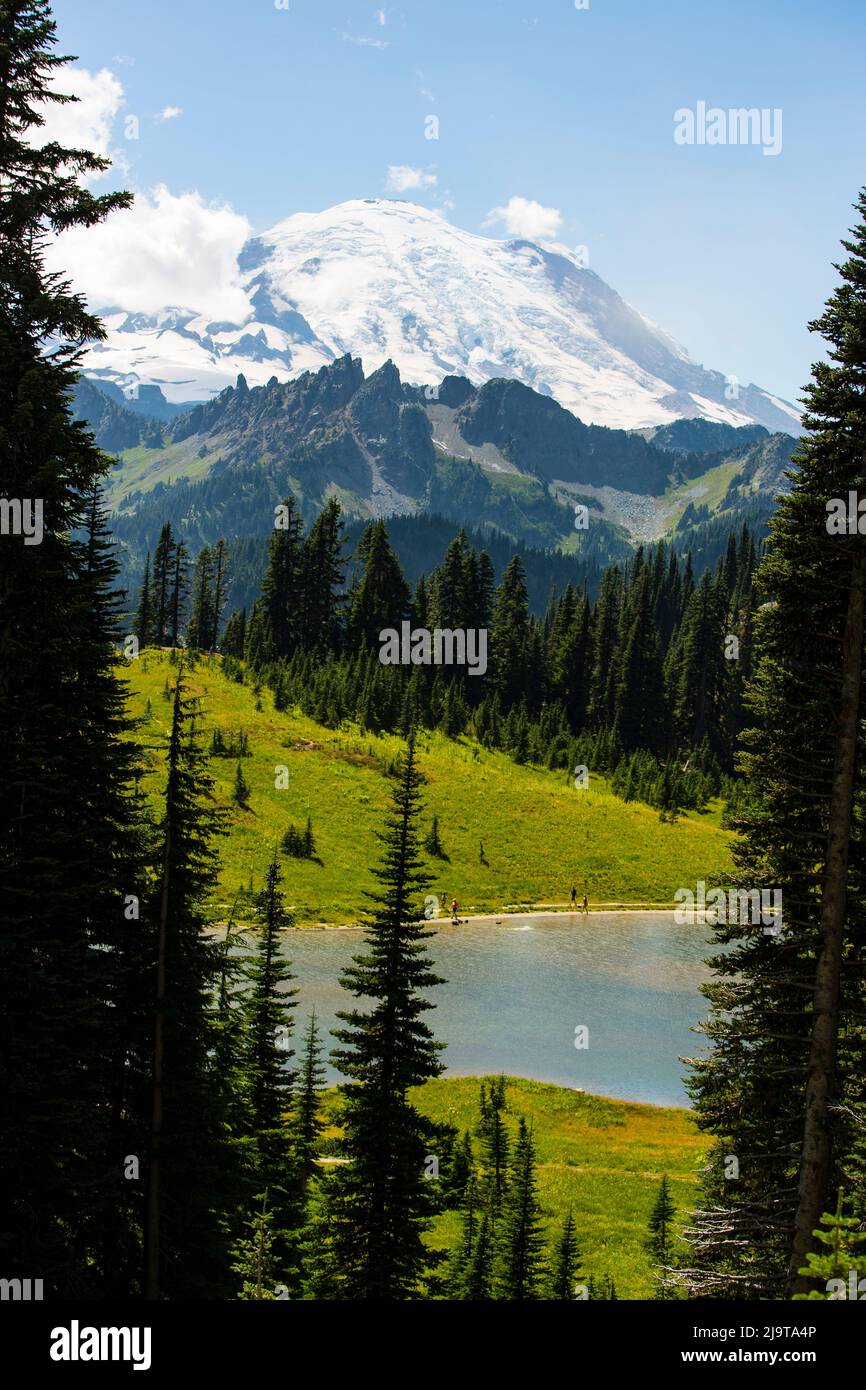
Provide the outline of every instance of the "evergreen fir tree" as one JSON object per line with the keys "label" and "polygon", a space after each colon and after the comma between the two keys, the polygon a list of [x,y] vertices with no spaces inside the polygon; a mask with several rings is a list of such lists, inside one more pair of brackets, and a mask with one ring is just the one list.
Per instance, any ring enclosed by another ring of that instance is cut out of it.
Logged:
{"label": "evergreen fir tree", "polygon": [[276,1288],[280,1280],[279,1263],[273,1252],[274,1238],[271,1226],[266,1195],[262,1198],[261,1207],[247,1224],[249,1234],[240,1242],[232,1268],[242,1281],[238,1297],[245,1301],[268,1301],[277,1298]]}
{"label": "evergreen fir tree", "polygon": [[495,573],[493,563],[489,554],[483,550],[478,553],[474,576],[468,581],[468,593],[467,600],[472,626],[481,629],[489,629],[492,623],[495,582]]}
{"label": "evergreen fir tree", "polygon": [[171,623],[172,589],[175,567],[175,557],[176,547],[170,522],[165,522],[162,528],[154,555],[153,570],[153,610],[154,640],[156,645],[163,646],[169,645]]}
{"label": "evergreen fir tree", "polygon": [[512,710],[509,718],[513,719],[511,731],[508,737],[508,745],[510,753],[514,761],[519,764],[525,764],[529,759],[529,728],[526,710],[525,706],[521,704],[518,708]]}
{"label": "evergreen fir tree", "polygon": [[[262,584],[261,619],[266,623],[270,649],[268,656],[290,657],[300,644],[303,616],[302,522],[293,496],[289,495],[282,505],[284,510],[279,517],[280,525],[275,527],[270,542],[268,567]],[[258,604],[252,615],[256,620]]]}
{"label": "evergreen fir tree", "polygon": [[324,1126],[324,1120],[321,1113],[321,1094],[326,1070],[320,1061],[322,1052],[315,1011],[312,1011],[306,1033],[297,1085],[295,1105],[292,1121],[292,1131],[294,1162],[298,1181],[305,1187],[315,1173],[319,1142]]}
{"label": "evergreen fir tree", "polygon": [[493,1271],[495,1252],[494,1222],[486,1209],[481,1216],[471,1252],[467,1260],[466,1272],[463,1280],[459,1297],[468,1301],[488,1301],[493,1298],[494,1278]]}
{"label": "evergreen fir tree", "polygon": [[691,550],[686,555],[685,567],[683,573],[683,577],[681,591],[681,603],[682,611],[686,611],[695,588],[695,583]]}
{"label": "evergreen fir tree", "polygon": [[430,720],[426,702],[424,678],[420,668],[414,667],[405,688],[400,715],[400,731],[406,740],[420,727]]}
{"label": "evergreen fir tree", "polygon": [[237,764],[234,784],[233,789],[233,799],[238,806],[246,808],[249,802],[250,790],[249,786],[245,778],[240,760]]}
{"label": "evergreen fir tree", "polygon": [[246,626],[244,653],[244,659],[254,672],[259,671],[275,658],[275,643],[266,601],[263,597],[254,603],[249,622]]}
{"label": "evergreen fir tree", "polygon": [[433,1211],[429,1185],[424,1178],[427,1128],[407,1097],[409,1089],[440,1073],[439,1049],[422,1016],[434,1006],[420,992],[439,982],[428,962],[425,943],[431,933],[421,926],[422,913],[416,899],[431,883],[423,868],[418,836],[420,776],[416,765],[414,743],[410,740],[399,764],[391,812],[382,835],[383,859],[375,874],[383,888],[371,897],[374,907],[365,950],[344,973],[342,985],[357,998],[372,1002],[372,1009],[340,1012],[344,1026],[334,1032],[341,1046],[332,1054],[335,1066],[352,1081],[343,1088],[344,1154],[350,1161],[330,1175],[325,1186],[318,1265],[312,1282],[320,1296],[356,1299],[402,1299],[416,1297],[430,1258],[421,1238]]}
{"label": "evergreen fir tree", "polygon": [[497,592],[492,622],[491,643],[491,679],[493,687],[506,708],[518,702],[533,680],[537,681],[539,673],[529,667],[530,627],[525,569],[519,557],[515,555],[509,562]]}
{"label": "evergreen fir tree", "polygon": [[697,746],[708,736],[717,747],[723,704],[723,691],[727,675],[724,654],[724,617],[718,591],[713,584],[709,572],[705,572],[689,603],[684,620],[682,636],[682,653],[678,664],[679,670],[675,717],[678,728],[689,746]]}
{"label": "evergreen fir tree", "polygon": [[655,626],[649,573],[645,568],[641,573],[631,604],[625,644],[623,648],[615,711],[615,720],[625,751],[629,752],[638,747],[657,751],[664,737],[666,724],[662,674],[658,637]]}
{"label": "evergreen fir tree", "polygon": [[187,548],[182,542],[177,542],[174,554],[174,568],[171,588],[169,610],[169,643],[173,649],[178,646],[185,613],[188,586],[187,573]]}
{"label": "evergreen fir tree", "polygon": [[[682,1277],[689,1289],[770,1298],[809,1290],[804,1269],[822,1213],[845,1177],[863,1107],[862,952],[866,902],[862,863],[851,851],[852,825],[861,826],[866,803],[862,692],[862,658],[866,588],[866,537],[828,531],[828,505],[866,487],[866,196],[863,192],[839,287],[814,327],[831,345],[830,362],[816,364],[807,394],[806,437],[797,455],[792,490],[781,499],[772,522],[769,550],[758,577],[766,599],[756,624],[757,673],[749,698],[757,727],[746,734],[749,795],[741,821],[744,836],[735,851],[741,886],[782,890],[784,907],[781,935],[720,923],[714,931],[722,949],[714,958],[715,981],[710,985],[712,1054],[693,1063],[697,1122],[717,1140],[698,1215],[687,1235],[692,1245],[691,1270]],[[726,1180],[726,1155],[741,1155],[739,1180]]]}
{"label": "evergreen fir tree", "polygon": [[308,815],[303,838],[303,853],[304,857],[310,859],[315,857],[316,849],[311,816]]}
{"label": "evergreen fir tree", "polygon": [[243,608],[232,613],[228,620],[219,646],[222,653],[240,660],[244,657],[246,630],[246,613]]}
{"label": "evergreen fir tree", "polygon": [[676,1211],[670,1192],[667,1176],[665,1173],[662,1178],[648,1224],[648,1235],[645,1242],[645,1248],[650,1255],[655,1265],[660,1267],[658,1278],[658,1297],[663,1299],[670,1297],[670,1282],[662,1270],[671,1266],[674,1238],[673,1224]]}
{"label": "evergreen fir tree", "polygon": [[522,1301],[540,1298],[543,1281],[547,1272],[544,1251],[544,1242],[535,1171],[535,1152],[533,1140],[525,1120],[521,1116],[508,1185],[502,1210],[499,1263],[496,1282],[497,1298]]}
{"label": "evergreen fir tree", "polygon": [[494,1100],[485,1107],[482,1101],[482,1119],[480,1130],[482,1144],[481,1151],[483,1174],[482,1187],[484,1198],[494,1220],[499,1216],[507,1186],[510,1144],[501,1106]]}
{"label": "evergreen fir tree", "polygon": [[[146,1091],[150,1076],[152,1012],[146,986],[152,981],[153,945],[152,916],[145,909],[135,916],[147,891],[152,843],[150,812],[138,782],[137,750],[128,747],[125,760],[113,746],[112,729],[105,727],[106,743],[81,749],[84,761],[76,771],[89,791],[106,785],[109,770],[125,766],[135,782],[117,811],[104,796],[96,801],[103,816],[101,854],[113,856],[115,867],[126,875],[125,891],[132,884],[138,890],[134,899],[123,893],[121,914],[113,903],[100,944],[96,948],[100,996],[109,1009],[98,1035],[99,1052],[83,1058],[90,1073],[100,1076],[104,1065],[110,1069],[110,1088],[107,1108],[108,1131],[101,1167],[94,1161],[90,1194],[101,1193],[93,1228],[107,1290],[141,1290],[141,1184],[124,1181],[121,1193],[117,1189],[118,1154],[146,1152]],[[115,624],[124,596],[111,589],[118,570],[116,551],[105,520],[100,489],[96,484],[90,490],[85,528],[83,593],[79,596],[88,618],[80,636],[79,696],[91,712],[115,707],[117,731],[129,728],[123,694],[117,689],[104,636]],[[95,898],[99,882],[111,881],[110,861],[102,861],[88,871]],[[98,1120],[92,1127],[97,1136],[104,1131]],[[100,1192],[98,1178],[101,1172],[107,1180]]]}
{"label": "evergreen fir tree", "polygon": [[551,685],[565,707],[572,727],[577,730],[585,724],[589,689],[589,672],[590,607],[585,595],[575,598],[569,587],[564,596],[550,640],[550,671]]}
{"label": "evergreen fir tree", "polygon": [[549,1296],[551,1300],[562,1301],[576,1301],[576,1285],[581,1276],[579,1271],[580,1255],[577,1243],[577,1236],[572,1207],[569,1207],[554,1254],[550,1284]]}
{"label": "evergreen fir tree", "polygon": [[461,1207],[461,1231],[459,1240],[452,1255],[446,1283],[446,1289],[450,1300],[460,1300],[468,1296],[466,1292],[469,1272],[472,1266],[480,1224],[482,1217],[480,1195],[476,1179],[471,1170],[464,1189]]}
{"label": "evergreen fir tree", "polygon": [[862,1300],[866,1284],[866,1252],[861,1248],[866,1238],[857,1216],[843,1216],[843,1197],[840,1189],[835,1213],[824,1213],[814,1236],[820,1250],[808,1252],[807,1265],[798,1272],[810,1287],[808,1293],[801,1292],[794,1295],[795,1300],[836,1301],[852,1299]]}
{"label": "evergreen fir tree", "polygon": [[617,637],[619,623],[621,576],[617,567],[604,571],[598,601],[593,617],[592,648],[592,668],[588,701],[587,717],[590,727],[596,729],[612,725],[615,713],[615,697],[618,684]]}
{"label": "evergreen fir tree", "polygon": [[443,1189],[448,1199],[462,1200],[469,1180],[474,1176],[474,1158],[470,1133],[465,1130],[460,1141],[454,1144],[447,1172],[443,1180]]}
{"label": "evergreen fir tree", "polygon": [[286,987],[294,977],[288,963],[281,957],[281,935],[293,922],[285,904],[278,861],[274,859],[268,867],[264,885],[255,903],[256,948],[247,970],[248,988],[243,1001],[244,1027],[242,1070],[246,1109],[245,1136],[250,1146],[249,1159],[257,1202],[266,1198],[270,1209],[269,1224],[273,1255],[279,1274],[291,1288],[297,1283],[296,1227],[298,1223],[296,1182],[291,1171],[291,1139],[290,1114],[294,1075],[288,1064],[294,1054],[289,1045],[296,991]]}
{"label": "evergreen fir tree", "polygon": [[187,630],[187,645],[192,649],[209,650],[214,626],[213,611],[214,596],[213,587],[214,568],[212,551],[206,546],[199,553],[196,559],[192,584],[193,599],[191,612]]}
{"label": "evergreen fir tree", "polygon": [[147,1182],[145,1290],[148,1299],[228,1296],[232,1287],[224,1215],[231,1210],[238,1177],[226,1135],[223,1080],[213,1071],[219,1038],[215,1007],[222,970],[222,948],[209,936],[205,904],[214,887],[218,867],[212,839],[224,829],[222,816],[211,806],[212,786],[199,745],[195,702],[185,695],[180,675],[174,692],[164,805],[156,848],[159,871],[149,908],[158,924],[156,960],[151,1128]]}
{"label": "evergreen fir tree", "polygon": [[0,535],[0,717],[4,786],[0,804],[0,898],[3,904],[3,950],[0,971],[0,1108],[2,1114],[0,1242],[4,1278],[43,1277],[46,1298],[132,1293],[140,1226],[132,1195],[123,1193],[122,1162],[128,1122],[119,1105],[131,1063],[117,1010],[128,980],[130,955],[142,929],[124,918],[124,897],[141,891],[142,869],[133,795],[137,756],[113,664],[117,638],[116,565],[93,518],[94,499],[110,465],[83,424],[70,418],[70,397],[84,344],[106,335],[64,279],[45,270],[44,251],[52,232],[94,224],[131,201],[122,192],[96,197],[83,184],[106,170],[107,160],[40,140],[41,107],[66,102],[50,12],[44,0],[21,0],[0,7],[0,492],[6,501],[26,499],[42,506],[42,543],[28,546],[20,534]]}
{"label": "evergreen fir tree", "polygon": [[284,853],[292,857],[299,858],[303,857],[303,838],[297,828],[292,824],[287,829],[283,836],[281,844]]}
{"label": "evergreen fir tree", "polygon": [[427,628],[431,626],[429,619],[430,605],[426,577],[422,574],[418,581],[414,596],[412,597],[410,618],[414,627]]}
{"label": "evergreen fir tree", "polygon": [[225,540],[220,538],[212,550],[213,585],[208,608],[208,624],[205,647],[209,651],[216,651],[219,645],[219,638],[229,581],[228,566],[228,548]]}
{"label": "evergreen fir tree", "polygon": [[400,629],[400,624],[409,614],[410,592],[399,561],[390,544],[384,523],[376,520],[365,530],[358,544],[357,552],[363,566],[360,578],[352,595],[348,621],[349,639],[354,647],[360,646],[378,650],[380,631],[387,628]]}
{"label": "evergreen fir tree", "polygon": [[439,834],[438,816],[434,816],[432,821],[431,828],[424,842],[426,852],[432,857],[447,861],[448,857],[444,850]]}
{"label": "evergreen fir tree", "polygon": [[134,629],[141,648],[151,644],[153,636],[153,625],[152,604],[153,600],[150,570],[150,552],[148,551],[146,559],[145,569],[137,607]]}
{"label": "evergreen fir tree", "polygon": [[304,544],[302,557],[303,579],[303,623],[302,640],[306,650],[322,650],[336,652],[341,644],[341,611],[343,600],[342,523],[340,506],[336,498],[330,498],[312,526]]}
{"label": "evergreen fir tree", "polygon": [[430,588],[431,611],[430,616],[430,626],[445,629],[464,629],[469,626],[467,580],[468,543],[465,531],[461,530],[457,537],[451,542],[442,563],[434,573]]}
{"label": "evergreen fir tree", "polygon": [[450,680],[446,688],[440,725],[443,732],[450,738],[458,738],[464,731],[468,717],[468,712],[465,700],[462,693],[462,685],[455,680]]}

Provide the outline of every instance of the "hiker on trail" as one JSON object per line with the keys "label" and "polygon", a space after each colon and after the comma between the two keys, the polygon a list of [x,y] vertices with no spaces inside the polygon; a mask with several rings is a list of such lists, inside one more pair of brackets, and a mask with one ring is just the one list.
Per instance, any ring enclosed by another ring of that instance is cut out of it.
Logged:
{"label": "hiker on trail", "polygon": [[583,899],[582,907],[582,911],[588,915],[589,914],[588,903],[588,898],[585,892]]}
{"label": "hiker on trail", "polygon": [[577,891],[576,886],[573,885],[571,889],[571,907],[574,908],[576,904],[577,896]]}
{"label": "hiker on trail", "polygon": [[452,914],[452,924],[460,924],[458,904],[456,897],[454,897],[451,904]]}

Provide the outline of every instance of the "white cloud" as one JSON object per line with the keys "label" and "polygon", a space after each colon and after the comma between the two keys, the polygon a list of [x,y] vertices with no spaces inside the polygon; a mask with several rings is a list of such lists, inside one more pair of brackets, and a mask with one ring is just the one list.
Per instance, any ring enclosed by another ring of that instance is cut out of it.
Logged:
{"label": "white cloud", "polygon": [[112,127],[124,97],[123,86],[117,77],[106,67],[93,74],[85,68],[67,67],[56,72],[53,84],[57,91],[77,97],[77,101],[64,104],[46,103],[41,107],[45,125],[33,129],[31,139],[36,146],[56,141],[67,148],[85,149],[103,157],[111,157]]}
{"label": "white cloud", "polygon": [[431,90],[427,87],[424,72],[419,69],[415,69],[415,77],[419,85],[418,91],[420,95],[435,105],[436,99]]}
{"label": "white cloud", "polygon": [[339,32],[339,35],[342,40],[360,46],[368,47],[376,49],[387,49],[390,45],[390,41],[362,35],[356,35],[344,30]]}
{"label": "white cloud", "polygon": [[547,208],[535,201],[513,195],[506,206],[492,209],[483,225],[488,226],[501,222],[505,225],[506,232],[510,236],[537,241],[551,241],[556,239],[562,222],[562,215],[556,208]]}
{"label": "white cloud", "polygon": [[166,122],[177,118],[183,115],[183,108],[175,106],[167,105],[162,109],[157,118],[160,122]]}
{"label": "white cloud", "polygon": [[375,18],[380,27],[385,27],[386,23],[386,13],[384,9],[380,8],[375,11]]}
{"label": "white cloud", "polygon": [[422,190],[437,184],[437,175],[409,166],[389,165],[386,186],[388,192],[401,193],[412,190]]}
{"label": "white cloud", "polygon": [[116,307],[132,312],[152,313],[168,306],[184,308],[213,318],[242,322],[249,316],[249,302],[240,284],[237,257],[251,230],[248,220],[227,206],[208,206],[197,193],[172,194],[161,185],[150,196],[138,196],[130,210],[113,212],[104,223],[91,228],[75,228],[57,238],[47,251],[51,267],[68,275],[76,288],[84,293],[93,309]]}

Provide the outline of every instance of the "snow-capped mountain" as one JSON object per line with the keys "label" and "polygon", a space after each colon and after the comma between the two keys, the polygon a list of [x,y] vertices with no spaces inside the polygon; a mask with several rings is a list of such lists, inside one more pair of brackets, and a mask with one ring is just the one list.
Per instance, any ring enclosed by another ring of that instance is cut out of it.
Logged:
{"label": "snow-capped mountain", "polygon": [[362,359],[367,372],[392,359],[405,380],[434,386],[447,375],[461,375],[477,385],[494,378],[512,378],[552,397],[587,423],[634,429],[697,416],[738,426],[758,422],[773,431],[800,432],[796,407],[752,385],[744,386],[693,362],[685,351],[563,247],[525,241],[500,241],[461,230],[436,212],[401,200],[351,200],[319,214],[296,213],[245,246],[239,264],[251,311],[244,323],[213,322],[187,311],[168,309],[154,316],[106,310],[107,341],[89,350],[85,373],[133,390],[140,383],[160,385],[168,401],[207,400],[243,373],[250,385],[289,379],[349,354]]}

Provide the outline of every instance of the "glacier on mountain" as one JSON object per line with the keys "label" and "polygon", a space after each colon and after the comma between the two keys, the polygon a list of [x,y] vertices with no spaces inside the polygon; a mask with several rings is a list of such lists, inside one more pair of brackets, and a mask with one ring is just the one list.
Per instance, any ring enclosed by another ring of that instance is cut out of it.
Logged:
{"label": "glacier on mountain", "polygon": [[246,244],[239,262],[250,310],[245,323],[213,322],[190,311],[169,308],[153,316],[103,309],[107,340],[89,348],[83,367],[88,376],[109,380],[132,392],[142,383],[159,385],[170,402],[208,399],[243,374],[251,385],[292,378],[352,353],[372,371],[390,358],[407,381],[434,385],[447,375],[464,376],[476,385],[495,378],[513,378],[554,399],[588,423],[631,429],[697,416],[738,426],[758,422],[772,431],[800,432],[797,408],[754,385],[738,384],[721,372],[706,369],[564,247],[521,240],[502,241],[463,230],[435,211],[399,200],[357,198],[319,213],[296,213]]}

